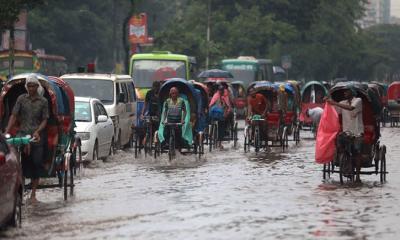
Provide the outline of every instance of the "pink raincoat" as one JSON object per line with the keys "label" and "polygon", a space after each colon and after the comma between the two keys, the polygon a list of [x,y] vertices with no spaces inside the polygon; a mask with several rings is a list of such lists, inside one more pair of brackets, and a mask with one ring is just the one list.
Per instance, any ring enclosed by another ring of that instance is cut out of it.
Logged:
{"label": "pink raincoat", "polygon": [[338,114],[333,106],[327,103],[325,106],[323,114],[322,114],[317,134],[316,142],[315,157],[316,162],[320,164],[324,164],[333,161],[336,149],[336,137],[340,130],[340,126]]}

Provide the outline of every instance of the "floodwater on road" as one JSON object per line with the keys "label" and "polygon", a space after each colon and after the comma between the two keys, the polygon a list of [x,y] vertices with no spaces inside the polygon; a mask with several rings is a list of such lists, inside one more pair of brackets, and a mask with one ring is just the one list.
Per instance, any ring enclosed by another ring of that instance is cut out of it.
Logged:
{"label": "floodwater on road", "polygon": [[399,222],[400,218],[400,163],[396,161],[400,155],[400,128],[383,128],[381,142],[387,145],[387,168],[389,172],[387,184],[380,184],[378,175],[362,176],[362,185],[340,185],[338,175],[333,175],[332,179],[322,182],[321,166],[314,163],[314,141],[310,139],[303,139],[298,147],[292,143],[288,152],[282,153],[279,148],[257,156],[253,153],[245,154],[240,146],[234,150],[229,142],[225,144],[225,150],[206,153],[205,159],[199,160],[189,156],[181,156],[170,164],[165,155],[161,160],[147,159],[134,159],[133,150],[121,151],[104,162],[92,163],[81,172],[76,182],[75,195],[64,203],[60,189],[38,191],[39,204],[32,206],[24,206],[22,229],[9,229],[0,233],[0,237],[8,239],[396,239],[400,234]]}

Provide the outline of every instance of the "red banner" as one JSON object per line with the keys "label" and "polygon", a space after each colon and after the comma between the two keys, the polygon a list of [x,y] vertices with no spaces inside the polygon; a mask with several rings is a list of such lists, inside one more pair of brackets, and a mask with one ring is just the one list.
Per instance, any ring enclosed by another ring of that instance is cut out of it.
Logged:
{"label": "red banner", "polygon": [[146,43],[148,42],[147,21],[147,15],[144,13],[140,13],[140,14],[132,16],[129,21],[129,41],[133,44],[141,44]]}

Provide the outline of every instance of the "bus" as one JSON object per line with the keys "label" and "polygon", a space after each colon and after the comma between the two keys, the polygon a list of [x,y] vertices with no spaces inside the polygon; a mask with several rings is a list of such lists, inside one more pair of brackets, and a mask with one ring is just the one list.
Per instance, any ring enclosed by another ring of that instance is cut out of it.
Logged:
{"label": "bus", "polygon": [[[137,99],[137,116],[140,116],[143,107],[146,94],[151,88],[154,81],[161,81],[170,78],[180,78],[188,80],[193,78],[196,73],[196,61],[194,57],[178,54],[174,54],[168,51],[157,51],[155,52],[134,54],[130,60],[129,75],[131,75],[135,84],[135,92]],[[139,117],[138,117],[135,125],[139,127],[143,125]]]}
{"label": "bus", "polygon": [[[36,72],[40,73],[44,75],[55,76],[61,76],[67,72],[67,66],[65,57],[56,55],[48,55],[40,52],[15,50],[14,55],[14,75],[22,73]],[[0,79],[4,81],[7,80],[7,76],[9,75],[9,50],[0,51]]]}
{"label": "bus", "polygon": [[154,81],[161,81],[170,78],[182,78],[188,80],[194,76],[196,63],[195,58],[184,55],[176,54],[166,51],[158,51],[158,52],[134,54],[131,58],[129,73],[132,77],[135,84],[137,97],[139,101],[143,101],[148,90],[151,88]]}
{"label": "bus", "polygon": [[273,81],[273,71],[272,67],[273,67],[271,59],[258,59],[251,57],[240,56],[236,59],[226,59],[222,60],[222,69],[230,72],[234,76],[233,81],[242,81],[246,88],[253,82],[262,80]]}

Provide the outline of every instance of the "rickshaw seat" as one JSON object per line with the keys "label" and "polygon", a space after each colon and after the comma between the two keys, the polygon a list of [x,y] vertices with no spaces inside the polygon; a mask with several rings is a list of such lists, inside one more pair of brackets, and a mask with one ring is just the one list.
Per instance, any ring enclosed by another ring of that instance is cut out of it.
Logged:
{"label": "rickshaw seat", "polygon": [[278,112],[274,112],[267,114],[267,119],[266,117],[268,125],[272,125],[279,126],[280,118],[280,113]]}
{"label": "rickshaw seat", "polygon": [[294,112],[286,112],[285,117],[285,124],[287,124],[287,125],[292,123],[294,116]]}
{"label": "rickshaw seat", "polygon": [[49,148],[53,148],[57,146],[58,142],[58,126],[54,125],[47,125],[46,129],[47,131],[47,140]]}
{"label": "rickshaw seat", "polygon": [[60,116],[59,118],[59,122],[62,122],[62,129],[64,133],[68,133],[72,122],[72,117],[70,116]]}
{"label": "rickshaw seat", "polygon": [[373,144],[375,139],[376,139],[375,132],[375,126],[373,125],[365,125],[364,128],[364,143],[369,144]]}

